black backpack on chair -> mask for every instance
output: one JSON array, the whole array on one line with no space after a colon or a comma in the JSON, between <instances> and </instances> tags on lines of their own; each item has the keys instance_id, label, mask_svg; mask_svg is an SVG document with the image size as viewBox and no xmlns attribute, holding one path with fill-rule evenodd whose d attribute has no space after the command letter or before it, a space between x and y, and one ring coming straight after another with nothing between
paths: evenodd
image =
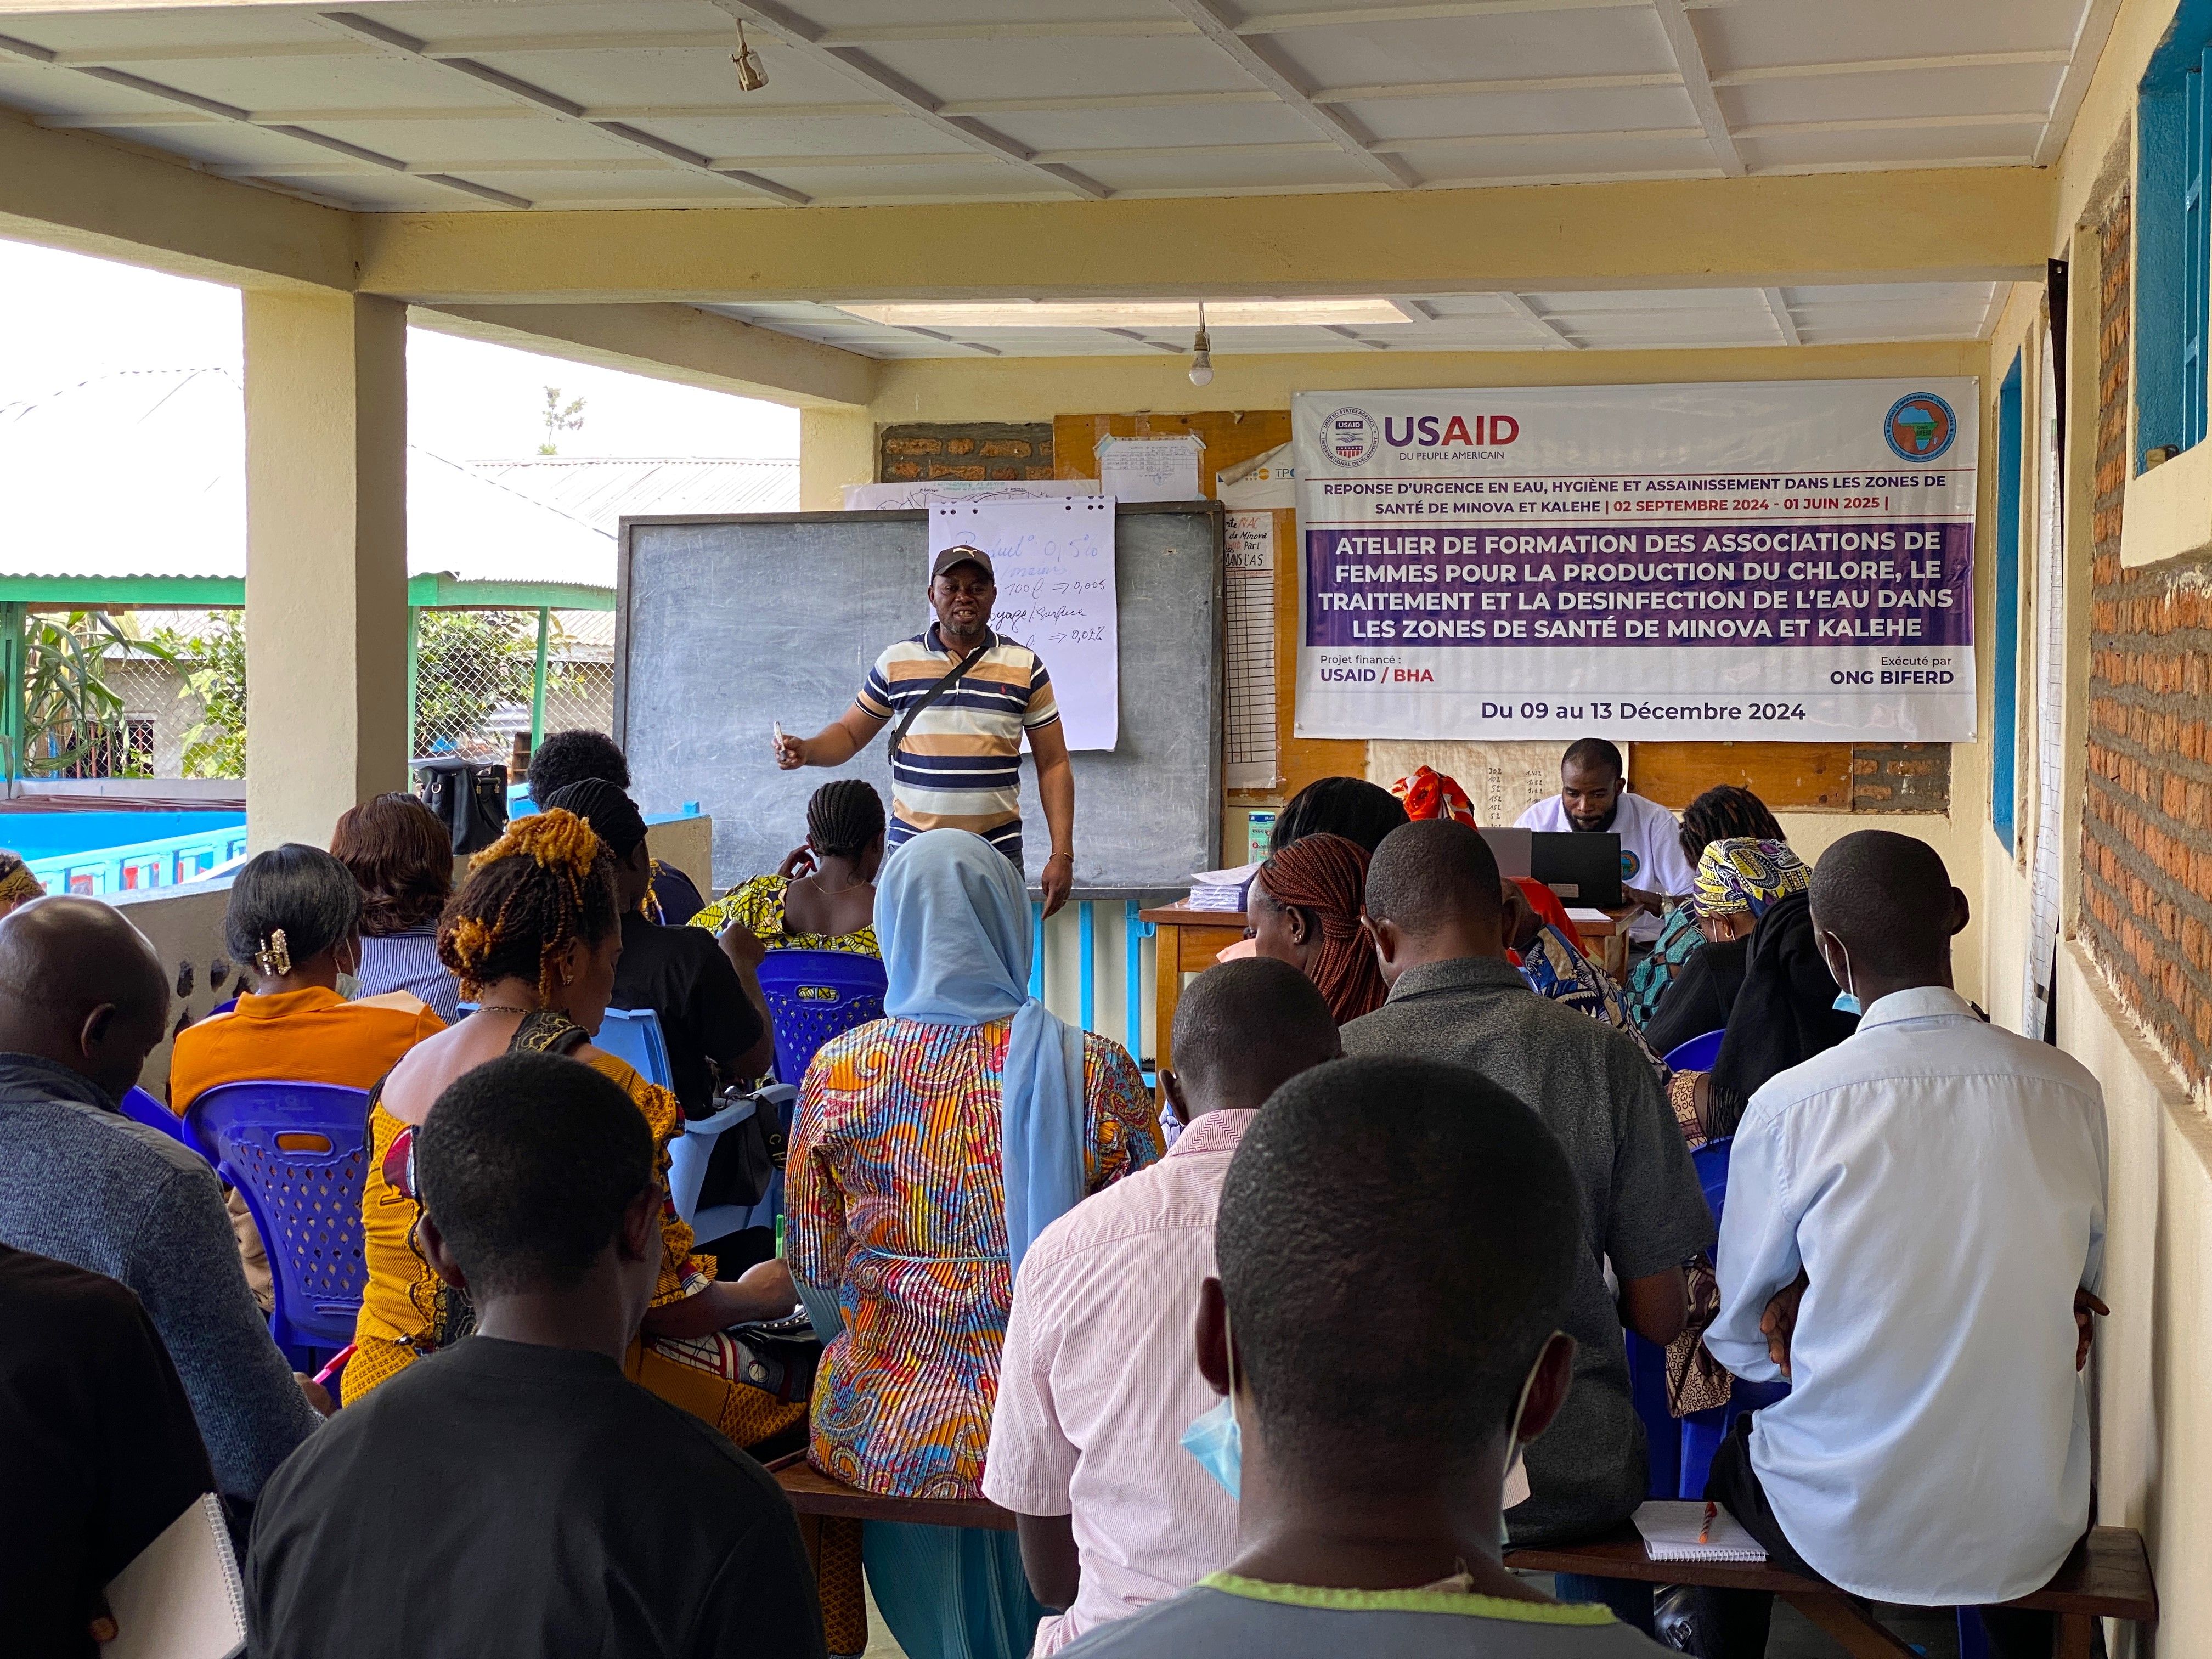
<instances>
[{"instance_id":1,"label":"black backpack on chair","mask_svg":"<svg viewBox=\"0 0 2212 1659\"><path fill-rule=\"evenodd\" d=\"M507 769L502 765L474 763L456 757L441 757L413 763L420 781L419 796L450 832L452 850L457 856L474 854L491 846L503 832L508 822Z\"/></svg>"}]
</instances>

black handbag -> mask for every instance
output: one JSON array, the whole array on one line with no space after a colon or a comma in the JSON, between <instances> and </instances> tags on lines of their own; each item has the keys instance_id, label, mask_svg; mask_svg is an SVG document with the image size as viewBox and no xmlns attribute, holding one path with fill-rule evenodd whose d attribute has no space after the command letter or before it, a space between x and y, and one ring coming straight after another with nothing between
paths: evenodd
<instances>
[{"instance_id":1,"label":"black handbag","mask_svg":"<svg viewBox=\"0 0 2212 1659\"><path fill-rule=\"evenodd\" d=\"M732 1326L726 1333L738 1349L738 1375L742 1381L786 1402L810 1398L823 1347L804 1310L781 1319Z\"/></svg>"},{"instance_id":2,"label":"black handbag","mask_svg":"<svg viewBox=\"0 0 2212 1659\"><path fill-rule=\"evenodd\" d=\"M756 1105L752 1115L717 1135L701 1182L696 1205L700 1211L724 1206L751 1207L765 1198L775 1172L783 1167L786 1140L780 1102L764 1091L748 1097L733 1087L715 1097L718 1109L751 1098Z\"/></svg>"},{"instance_id":3,"label":"black handbag","mask_svg":"<svg viewBox=\"0 0 2212 1659\"><path fill-rule=\"evenodd\" d=\"M483 851L499 839L508 822L507 769L502 765L473 763L456 757L441 757L414 763L421 783L418 795L449 830L452 850L457 856Z\"/></svg>"}]
</instances>

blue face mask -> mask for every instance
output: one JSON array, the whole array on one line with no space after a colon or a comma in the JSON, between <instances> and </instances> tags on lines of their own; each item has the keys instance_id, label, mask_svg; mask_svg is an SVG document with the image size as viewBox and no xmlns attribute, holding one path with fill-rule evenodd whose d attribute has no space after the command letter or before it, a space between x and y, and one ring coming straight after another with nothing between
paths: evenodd
<instances>
[{"instance_id":1,"label":"blue face mask","mask_svg":"<svg viewBox=\"0 0 2212 1659\"><path fill-rule=\"evenodd\" d=\"M1180 1443L1234 1500L1241 1500L1241 1427L1235 1411L1237 1374L1236 1355L1224 1308L1224 1345L1227 1350L1230 1390L1216 1405L1192 1422L1180 1437Z\"/></svg>"},{"instance_id":2,"label":"blue face mask","mask_svg":"<svg viewBox=\"0 0 2212 1659\"><path fill-rule=\"evenodd\" d=\"M1235 1413L1233 1395L1224 1396L1212 1408L1193 1421L1181 1437L1180 1443L1234 1500L1241 1498L1241 1427Z\"/></svg>"},{"instance_id":3,"label":"blue face mask","mask_svg":"<svg viewBox=\"0 0 2212 1659\"><path fill-rule=\"evenodd\" d=\"M1847 952L1838 939L1836 947L1844 957L1844 989L1840 991L1832 1005L1834 1011L1852 1016L1859 1016L1863 1012L1860 1000L1850 987L1853 977Z\"/></svg>"}]
</instances>

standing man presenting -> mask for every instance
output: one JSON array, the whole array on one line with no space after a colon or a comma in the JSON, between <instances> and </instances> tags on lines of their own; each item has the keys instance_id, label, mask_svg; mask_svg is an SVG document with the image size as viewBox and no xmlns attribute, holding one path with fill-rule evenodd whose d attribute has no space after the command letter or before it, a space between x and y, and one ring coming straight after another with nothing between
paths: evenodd
<instances>
[{"instance_id":1,"label":"standing man presenting","mask_svg":"<svg viewBox=\"0 0 2212 1659\"><path fill-rule=\"evenodd\" d=\"M927 593L938 620L923 634L884 649L850 709L810 739L777 733L777 760L781 768L840 766L868 744L886 723L896 720L891 741L892 811L885 837L890 848L927 830L954 827L979 834L1023 868L1018 751L1024 730L1029 735L1052 848L1039 877L1046 916L1064 905L1072 886L1074 784L1064 733L1048 672L1036 653L989 629L997 591L990 556L977 547L959 544L934 556Z\"/></svg>"},{"instance_id":2,"label":"standing man presenting","mask_svg":"<svg viewBox=\"0 0 2212 1659\"><path fill-rule=\"evenodd\" d=\"M1644 909L1629 928L1631 941L1640 945L1656 940L1666 897L1688 895L1694 884L1694 874L1680 848L1680 826L1665 806L1628 792L1621 752L1603 738L1584 738L1568 747L1561 761L1561 793L1532 805L1516 821L1516 827L1547 832L1616 833L1620 837L1624 898Z\"/></svg>"}]
</instances>

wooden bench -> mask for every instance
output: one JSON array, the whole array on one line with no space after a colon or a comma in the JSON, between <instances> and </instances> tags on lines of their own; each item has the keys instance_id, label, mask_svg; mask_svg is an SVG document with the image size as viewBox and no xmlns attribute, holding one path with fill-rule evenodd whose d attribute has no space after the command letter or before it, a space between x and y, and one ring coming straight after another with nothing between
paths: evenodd
<instances>
[{"instance_id":1,"label":"wooden bench","mask_svg":"<svg viewBox=\"0 0 2212 1659\"><path fill-rule=\"evenodd\" d=\"M1821 1580L1765 1565L1651 1560L1632 1525L1626 1524L1601 1539L1570 1547L1510 1550L1504 1563L1517 1570L1773 1592L1824 1630L1856 1659L1910 1659L1915 1651L1876 1621L1858 1600ZM2142 1535L2132 1528L2092 1527L2045 1587L2004 1605L2057 1614L2055 1659L2087 1659L2092 1651L2093 1620L2102 1616L2154 1624L2157 1617L2156 1594Z\"/></svg>"},{"instance_id":2,"label":"wooden bench","mask_svg":"<svg viewBox=\"0 0 2212 1659\"><path fill-rule=\"evenodd\" d=\"M793 1505L811 1560L818 1560L819 1523L825 1517L1015 1531L1015 1515L987 1500L908 1498L869 1493L836 1480L815 1469L800 1450L766 1465Z\"/></svg>"}]
</instances>

